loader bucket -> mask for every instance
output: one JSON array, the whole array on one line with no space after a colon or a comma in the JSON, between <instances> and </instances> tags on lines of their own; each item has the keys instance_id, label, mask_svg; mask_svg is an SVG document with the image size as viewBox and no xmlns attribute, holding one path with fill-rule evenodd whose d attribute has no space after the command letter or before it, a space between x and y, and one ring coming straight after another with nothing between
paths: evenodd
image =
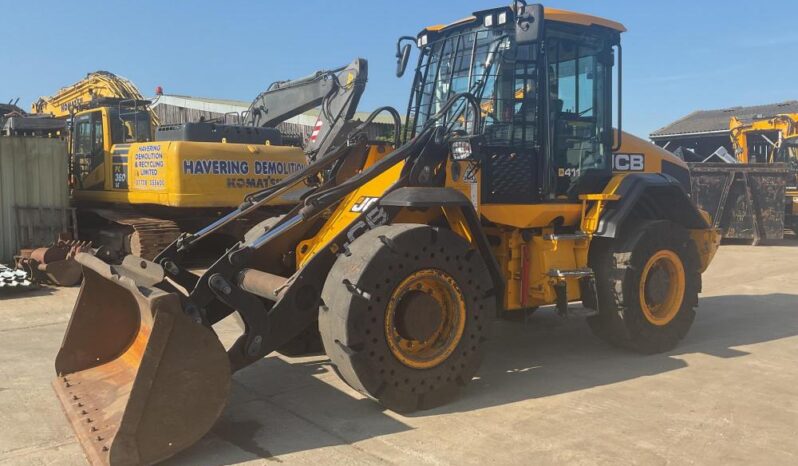
<instances>
[{"instance_id":1,"label":"loader bucket","mask_svg":"<svg viewBox=\"0 0 798 466\"><path fill-rule=\"evenodd\" d=\"M228 356L214 332L184 315L178 295L153 288L151 279L107 264L89 254L79 254L76 258L83 268L84 281L55 364L58 377L53 382L54 390L91 464L150 464L166 459L197 441L210 429L223 410L230 389L231 371ZM156 264L136 259L142 267L159 268Z\"/></svg>"}]
</instances>

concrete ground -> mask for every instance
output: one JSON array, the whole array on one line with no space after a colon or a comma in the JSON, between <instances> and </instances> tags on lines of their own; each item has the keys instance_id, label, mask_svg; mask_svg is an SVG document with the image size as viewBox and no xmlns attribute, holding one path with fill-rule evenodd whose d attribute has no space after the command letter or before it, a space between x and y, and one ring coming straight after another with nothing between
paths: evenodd
<instances>
[{"instance_id":1,"label":"concrete ground","mask_svg":"<svg viewBox=\"0 0 798 466\"><path fill-rule=\"evenodd\" d=\"M537 312L527 323L496 322L487 357L478 376L456 401L444 407L407 417L387 412L338 381L325 358L284 359L271 356L235 375L233 393L221 420L203 440L167 463L174 465L286 462L300 464L426 463L430 464L541 463L614 464L798 464L798 241L769 247L724 246L706 276L698 316L692 330L677 350L664 355L642 356L614 349L593 338L582 320L563 321L550 311ZM0 297L0 464L86 464L83 456L50 386L54 358L77 294L77 289L48 289L33 293ZM236 321L228 321L219 332L227 342L238 329Z\"/></svg>"}]
</instances>

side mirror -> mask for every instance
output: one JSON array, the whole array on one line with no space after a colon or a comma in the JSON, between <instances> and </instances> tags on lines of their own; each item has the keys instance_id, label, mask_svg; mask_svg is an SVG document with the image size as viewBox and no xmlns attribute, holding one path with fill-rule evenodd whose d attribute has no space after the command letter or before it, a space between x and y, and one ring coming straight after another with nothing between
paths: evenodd
<instances>
[{"instance_id":1,"label":"side mirror","mask_svg":"<svg viewBox=\"0 0 798 466\"><path fill-rule=\"evenodd\" d=\"M396 77L402 77L406 70L412 49L411 43L402 44L403 41L409 41L414 42L415 38L407 36L400 38L397 43L397 51L396 55L397 61Z\"/></svg>"},{"instance_id":2,"label":"side mirror","mask_svg":"<svg viewBox=\"0 0 798 466\"><path fill-rule=\"evenodd\" d=\"M525 45L537 42L543 39L544 29L544 9L541 4L527 5L525 0L515 0L514 3L515 16L516 20L515 35L517 45Z\"/></svg>"}]
</instances>

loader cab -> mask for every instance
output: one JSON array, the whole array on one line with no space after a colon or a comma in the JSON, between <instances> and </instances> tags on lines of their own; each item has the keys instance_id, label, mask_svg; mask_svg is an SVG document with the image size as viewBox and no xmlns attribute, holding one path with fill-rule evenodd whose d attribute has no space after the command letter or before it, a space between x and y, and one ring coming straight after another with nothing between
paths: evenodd
<instances>
[{"instance_id":1,"label":"loader cab","mask_svg":"<svg viewBox=\"0 0 798 466\"><path fill-rule=\"evenodd\" d=\"M413 137L452 95L468 91L478 99L482 116L482 127L476 129L481 143L471 145L469 154L452 156L480 165L481 204L525 204L549 201L574 201L579 194L604 185L612 174L613 65L623 26L607 20L547 8L538 40L519 38L515 7L475 12L471 17L448 26L434 26L421 31L416 40L420 50L408 112L405 138ZM453 134L470 132L474 119L466 105L453 107L447 121L440 121L439 125L450 125Z\"/></svg>"}]
</instances>

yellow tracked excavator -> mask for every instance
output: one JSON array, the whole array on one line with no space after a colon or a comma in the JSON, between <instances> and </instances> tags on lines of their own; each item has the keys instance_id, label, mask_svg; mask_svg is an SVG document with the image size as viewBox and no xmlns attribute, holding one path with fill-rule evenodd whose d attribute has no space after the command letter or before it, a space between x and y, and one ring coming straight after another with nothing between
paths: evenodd
<instances>
[{"instance_id":1,"label":"yellow tracked excavator","mask_svg":"<svg viewBox=\"0 0 798 466\"><path fill-rule=\"evenodd\" d=\"M221 122L201 122L155 127L158 123L157 115L130 81L105 71L89 73L84 79L34 103L31 116L15 118L12 126L16 132L24 132L24 126L41 128L47 120L67 128L72 203L76 208L81 239L90 240L104 258L118 262L128 253L150 259L177 238L181 231L192 231L208 223L225 211L236 207L248 193L279 183L325 150L354 115L367 80L367 61L357 58L351 64L330 70L323 70L299 79L275 82L255 99L237 124ZM234 242L233 238L258 220L286 211L298 201L294 196L275 200L245 221L235 222L217 236L219 250ZM321 107L316 134L307 144L300 136L283 134L276 128L279 123L314 107Z\"/></svg>"},{"instance_id":2,"label":"yellow tracked excavator","mask_svg":"<svg viewBox=\"0 0 798 466\"><path fill-rule=\"evenodd\" d=\"M670 350L686 335L694 319L702 277L719 244L719 235L689 197L690 174L685 164L670 153L620 130L621 23L518 1L510 6L479 11L455 23L430 27L397 43L398 75L404 74L414 44L419 51L401 145L389 150L361 138L363 125L350 129L318 159L280 184L251 194L240 207L193 234L183 234L151 262L131 255L120 265L110 265L94 257L79 255L86 277L56 362L55 390L89 460L94 464L153 464L189 447L209 430L226 405L232 374L292 341L318 339L346 384L399 413L430 408L449 402L478 370L492 318L511 316L537 306L554 305L561 315L582 314L599 339L646 354ZM310 179L310 188L296 207L247 234L204 273L195 274L184 265L214 232ZM225 350L212 326L234 312L242 318L246 329L234 345Z\"/></svg>"}]
</instances>

